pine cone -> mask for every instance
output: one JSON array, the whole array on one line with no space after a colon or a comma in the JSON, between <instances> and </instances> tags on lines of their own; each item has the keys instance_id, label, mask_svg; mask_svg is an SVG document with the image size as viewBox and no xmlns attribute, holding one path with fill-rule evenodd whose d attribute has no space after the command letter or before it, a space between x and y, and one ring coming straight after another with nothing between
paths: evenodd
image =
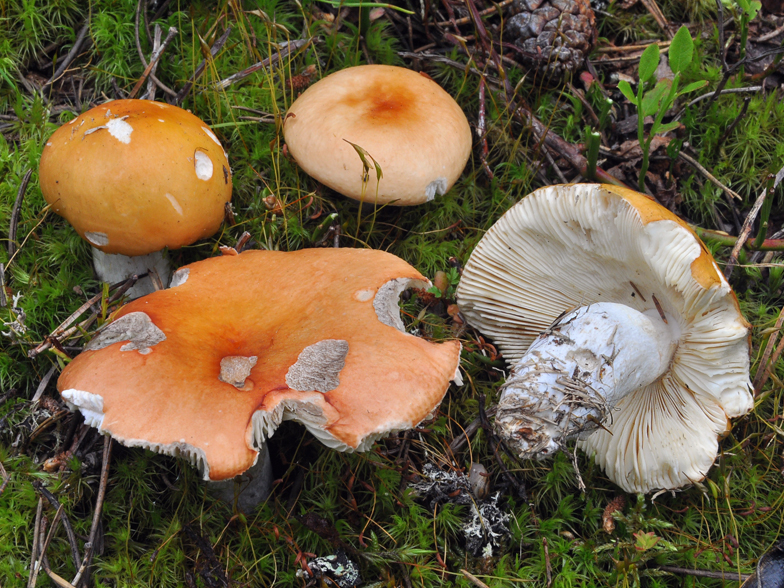
<instances>
[{"instance_id":1,"label":"pine cone","mask_svg":"<svg viewBox=\"0 0 784 588\"><path fill-rule=\"evenodd\" d=\"M519 59L528 65L534 65L540 71L549 75L561 76L566 72L574 72L582 67L585 57L591 50L597 39L595 16L588 0L513 0L511 11L513 15L505 22L505 40L511 40L526 53Z\"/></svg>"},{"instance_id":2,"label":"pine cone","mask_svg":"<svg viewBox=\"0 0 784 588\"><path fill-rule=\"evenodd\" d=\"M614 512L622 511L627 501L623 495L619 495L609 502L603 512L602 518L603 528L607 534L611 534L615 528L615 522L612 516Z\"/></svg>"}]
</instances>

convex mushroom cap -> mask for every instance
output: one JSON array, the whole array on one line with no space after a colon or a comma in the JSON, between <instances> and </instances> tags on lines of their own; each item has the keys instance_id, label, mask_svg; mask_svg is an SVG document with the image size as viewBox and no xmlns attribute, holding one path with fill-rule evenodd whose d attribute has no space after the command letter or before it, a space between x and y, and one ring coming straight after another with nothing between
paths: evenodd
<instances>
[{"instance_id":1,"label":"convex mushroom cap","mask_svg":"<svg viewBox=\"0 0 784 588\"><path fill-rule=\"evenodd\" d=\"M436 409L452 380L458 380L459 342L433 343L406 333L399 315L398 296L406 287L426 287L429 281L401 259L381 251L344 249L310 249L294 252L250 251L194 263L175 272L171 287L126 304L115 317L64 370L57 384L65 401L85 415L85 422L125 444L188 458L202 468L206 480L221 480L238 475L253 465L262 444L283 420L293 419L302 423L325 444L341 450L367 450L378 437L414 426Z\"/></svg>"},{"instance_id":2,"label":"convex mushroom cap","mask_svg":"<svg viewBox=\"0 0 784 588\"><path fill-rule=\"evenodd\" d=\"M132 256L144 255L166 248L175 249L214 234L222 223L225 203L230 202L232 186L228 161L219 140L203 121L183 109L163 103L143 100L115 100L93 108L58 129L45 145L40 162L40 184L44 197L58 214L64 216L84 239L105 253Z\"/></svg>"},{"instance_id":3,"label":"convex mushroom cap","mask_svg":"<svg viewBox=\"0 0 784 588\"><path fill-rule=\"evenodd\" d=\"M288 150L303 170L321 183L350 198L378 204L411 205L424 203L449 190L463 170L470 154L472 139L469 124L459 105L431 78L405 68L382 65L365 65L345 69L329 75L308 88L289 108L283 129ZM366 174L355 144L373 159L365 158L370 168ZM384 177L378 182L372 159L380 166Z\"/></svg>"},{"instance_id":4,"label":"convex mushroom cap","mask_svg":"<svg viewBox=\"0 0 784 588\"><path fill-rule=\"evenodd\" d=\"M614 482L631 493L676 488L703 479L718 453L718 438L730 430L729 418L743 415L753 407L749 381L749 326L740 313L736 297L699 238L676 216L640 193L605 185L581 184L540 188L510 209L484 236L467 262L457 293L459 306L469 322L494 340L510 363L516 363L500 401L496 427L524 457L546 457L570 438L580 438L582 448L592 454Z\"/></svg>"}]
</instances>

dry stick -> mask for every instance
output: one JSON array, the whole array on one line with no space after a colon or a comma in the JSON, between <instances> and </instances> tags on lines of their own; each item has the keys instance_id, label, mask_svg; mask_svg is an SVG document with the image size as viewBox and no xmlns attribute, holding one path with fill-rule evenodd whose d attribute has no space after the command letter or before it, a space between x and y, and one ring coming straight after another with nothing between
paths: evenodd
<instances>
[{"instance_id":1,"label":"dry stick","mask_svg":"<svg viewBox=\"0 0 784 588\"><path fill-rule=\"evenodd\" d=\"M705 570L699 570L676 567L674 566L658 565L656 568L670 573L688 575L699 577L718 579L733 581L744 581L749 578L751 574L716 572Z\"/></svg>"},{"instance_id":2,"label":"dry stick","mask_svg":"<svg viewBox=\"0 0 784 588\"><path fill-rule=\"evenodd\" d=\"M155 23L153 41L153 55L160 51L162 31L161 26ZM154 101L155 97L155 91L157 87L151 79L147 79L147 84L146 91L142 98L147 100ZM158 62L151 68L151 73L155 74L157 72Z\"/></svg>"},{"instance_id":3,"label":"dry stick","mask_svg":"<svg viewBox=\"0 0 784 588\"><path fill-rule=\"evenodd\" d=\"M743 199L740 195L723 184L696 160L681 150L679 157L699 171L702 174L712 183L723 191L728 196L737 200L742 201Z\"/></svg>"},{"instance_id":4,"label":"dry stick","mask_svg":"<svg viewBox=\"0 0 784 588\"><path fill-rule=\"evenodd\" d=\"M318 37L313 37L306 39L301 39L287 42L283 48L277 53L225 79L215 83L211 87L214 89L224 89L236 82L258 71L266 68L276 63L281 59L313 42L318 42Z\"/></svg>"},{"instance_id":5,"label":"dry stick","mask_svg":"<svg viewBox=\"0 0 784 588\"><path fill-rule=\"evenodd\" d=\"M0 475L3 480L2 485L0 485L0 496L2 495L10 481L10 476L5 469L1 461L0 464Z\"/></svg>"},{"instance_id":6,"label":"dry stick","mask_svg":"<svg viewBox=\"0 0 784 588\"><path fill-rule=\"evenodd\" d=\"M670 25L666 18L664 16L655 0L641 0L643 4L656 21L659 26L671 40L674 36L671 30Z\"/></svg>"},{"instance_id":7,"label":"dry stick","mask_svg":"<svg viewBox=\"0 0 784 588\"><path fill-rule=\"evenodd\" d=\"M31 402L35 403L40 399L56 369L58 365L54 364L48 371L42 379L33 397Z\"/></svg>"},{"instance_id":8,"label":"dry stick","mask_svg":"<svg viewBox=\"0 0 784 588\"><path fill-rule=\"evenodd\" d=\"M771 40L780 34L784 32L784 24L778 28L755 39L755 42L759 43L764 42Z\"/></svg>"},{"instance_id":9,"label":"dry stick","mask_svg":"<svg viewBox=\"0 0 784 588\"><path fill-rule=\"evenodd\" d=\"M773 330L769 338L753 382L753 386L757 395L761 389L760 383L763 379L767 380L766 373L766 367L771 354L775 346L776 340L784 323L784 306L782 306Z\"/></svg>"},{"instance_id":10,"label":"dry stick","mask_svg":"<svg viewBox=\"0 0 784 588\"><path fill-rule=\"evenodd\" d=\"M486 125L485 80L482 76L479 85L479 107L477 127L477 133L480 139L481 143L480 160L483 168L488 179L492 180L494 176L488 165L487 160L489 149L486 134Z\"/></svg>"},{"instance_id":11,"label":"dry stick","mask_svg":"<svg viewBox=\"0 0 784 588\"><path fill-rule=\"evenodd\" d=\"M765 367L761 366L760 369L763 369L763 375L758 386L755 386L755 396L758 395L766 383L770 376L773 368L784 350L784 336L779 342L770 358L770 362Z\"/></svg>"},{"instance_id":12,"label":"dry stick","mask_svg":"<svg viewBox=\"0 0 784 588\"><path fill-rule=\"evenodd\" d=\"M200 63L189 80L185 85L176 95L172 101L172 104L179 105L184 99L192 87L195 81L198 80L206 68L207 64L207 61L205 57ZM210 60L214 59L225 43L232 31L232 27L229 26L219 38L214 43L210 50Z\"/></svg>"},{"instance_id":13,"label":"dry stick","mask_svg":"<svg viewBox=\"0 0 784 588\"><path fill-rule=\"evenodd\" d=\"M672 120L678 120L685 112L688 108L700 102L708 99L718 94L722 95L731 94L756 93L762 90L764 86L751 86L753 87L741 88L735 88L718 90L711 94L705 94L696 98L688 103Z\"/></svg>"},{"instance_id":14,"label":"dry stick","mask_svg":"<svg viewBox=\"0 0 784 588\"><path fill-rule=\"evenodd\" d=\"M507 6L513 2L513 0L502 0L501 2L495 3L493 7L485 9L477 13L482 17L483 17L497 13L503 8ZM468 16L457 19L454 22L450 21L443 21L435 23L438 26L447 26L451 24L460 25L471 23L472 17Z\"/></svg>"},{"instance_id":15,"label":"dry stick","mask_svg":"<svg viewBox=\"0 0 784 588\"><path fill-rule=\"evenodd\" d=\"M37 579L38 571L36 565L35 565L38 560L38 551L42 517L43 507L43 499L39 495L39 500L37 508L34 529L34 535L31 556L30 575L28 578L27 588L31 588L34 586Z\"/></svg>"},{"instance_id":16,"label":"dry stick","mask_svg":"<svg viewBox=\"0 0 784 588\"><path fill-rule=\"evenodd\" d=\"M47 534L46 538L41 546L36 563L34 572L36 576L41 567L46 556L46 551L53 536L58 527L63 511L63 505L60 504ZM33 586L35 586L35 580L33 580Z\"/></svg>"},{"instance_id":17,"label":"dry stick","mask_svg":"<svg viewBox=\"0 0 784 588\"><path fill-rule=\"evenodd\" d=\"M90 566L94 551L94 544L100 520L102 507L108 482L109 464L111 454L112 442L112 437L106 436L104 442L104 446L102 460L102 467L98 493L89 537L88 541L85 545L86 549L85 556L79 569L71 584L77 587L86 569Z\"/></svg>"},{"instance_id":18,"label":"dry stick","mask_svg":"<svg viewBox=\"0 0 784 588\"><path fill-rule=\"evenodd\" d=\"M51 339L53 339L66 335L66 330L74 321L102 298L103 292L92 297L82 305L67 318L53 331L44 340L41 344L28 352L28 357L33 358L51 347ZM119 288L124 292L132 286L135 281L133 277L109 286L109 292ZM132 279L133 281L129 286Z\"/></svg>"},{"instance_id":19,"label":"dry stick","mask_svg":"<svg viewBox=\"0 0 784 588\"><path fill-rule=\"evenodd\" d=\"M153 51L150 62L147 65L141 77L136 84L129 95L129 99L133 99L141 88L145 80L149 76L154 79L154 69L163 53L167 47L178 33L178 30L174 27L170 27L167 36L157 51Z\"/></svg>"},{"instance_id":20,"label":"dry stick","mask_svg":"<svg viewBox=\"0 0 784 588\"><path fill-rule=\"evenodd\" d=\"M16 250L16 238L19 219L22 201L32 173L32 169L29 169L24 176L19 187L14 205L11 213L10 222L8 242L8 252L9 258L13 257Z\"/></svg>"},{"instance_id":21,"label":"dry stick","mask_svg":"<svg viewBox=\"0 0 784 588\"><path fill-rule=\"evenodd\" d=\"M7 305L7 298L5 288L5 269L4 264L0 263L0 307L5 308Z\"/></svg>"},{"instance_id":22,"label":"dry stick","mask_svg":"<svg viewBox=\"0 0 784 588\"><path fill-rule=\"evenodd\" d=\"M79 552L75 534L73 528L67 515L63 513L62 520L70 546L75 566L78 566L81 559ZM60 504L56 497L47 489L42 484L40 481L37 480L31 483L35 489L55 508L60 509Z\"/></svg>"},{"instance_id":23,"label":"dry stick","mask_svg":"<svg viewBox=\"0 0 784 588\"><path fill-rule=\"evenodd\" d=\"M722 134L722 135L718 141L718 145L723 145L726 139L732 132L739 123L745 116L752 97L745 97L743 105L738 115Z\"/></svg>"},{"instance_id":24,"label":"dry stick","mask_svg":"<svg viewBox=\"0 0 784 588\"><path fill-rule=\"evenodd\" d=\"M731 252L725 268L725 278L729 279L737 262L737 258L741 248L748 239L757 216L767 196L771 199L775 190L784 177L784 167L782 167L776 175L772 186L769 192L767 185L759 195L755 203L744 222L737 240Z\"/></svg>"},{"instance_id":25,"label":"dry stick","mask_svg":"<svg viewBox=\"0 0 784 588\"><path fill-rule=\"evenodd\" d=\"M72 61L76 58L89 31L90 20L89 17L80 30L70 51L59 65L51 79L45 83L41 90L42 94L46 94L51 85L60 78Z\"/></svg>"},{"instance_id":26,"label":"dry stick","mask_svg":"<svg viewBox=\"0 0 784 588\"><path fill-rule=\"evenodd\" d=\"M473 584L479 588L489 588L489 586L470 573L466 569L461 569L460 571L466 579L467 579Z\"/></svg>"},{"instance_id":27,"label":"dry stick","mask_svg":"<svg viewBox=\"0 0 784 588\"><path fill-rule=\"evenodd\" d=\"M138 53L140 60L145 68L145 70L148 66L141 47L141 43L139 33L139 23L141 6L144 0L138 0L135 18L135 39ZM150 79L164 92L172 96L176 96L176 93L170 88L161 82L154 74L150 74Z\"/></svg>"}]
</instances>

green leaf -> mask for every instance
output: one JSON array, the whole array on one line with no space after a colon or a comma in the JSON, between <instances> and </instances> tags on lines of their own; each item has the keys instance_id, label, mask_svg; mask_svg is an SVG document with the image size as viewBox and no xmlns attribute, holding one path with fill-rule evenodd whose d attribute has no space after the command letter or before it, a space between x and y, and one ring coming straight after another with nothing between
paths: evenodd
<instances>
[{"instance_id":1,"label":"green leaf","mask_svg":"<svg viewBox=\"0 0 784 588\"><path fill-rule=\"evenodd\" d=\"M693 57L693 41L687 28L683 25L675 35L672 40L668 53L670 69L675 73L683 72L691 62Z\"/></svg>"},{"instance_id":2,"label":"green leaf","mask_svg":"<svg viewBox=\"0 0 784 588\"><path fill-rule=\"evenodd\" d=\"M641 56L639 66L639 79L641 83L650 80L655 75L660 59L659 47L655 42L645 49Z\"/></svg>"},{"instance_id":3,"label":"green leaf","mask_svg":"<svg viewBox=\"0 0 784 588\"><path fill-rule=\"evenodd\" d=\"M652 548L658 543L659 539L654 532L649 532L645 533L641 531L632 535L636 538L635 549L639 551L644 551L648 550Z\"/></svg>"},{"instance_id":4,"label":"green leaf","mask_svg":"<svg viewBox=\"0 0 784 588\"><path fill-rule=\"evenodd\" d=\"M671 121L671 122L660 125L659 130L658 128L657 133L662 134L675 129L679 127L680 123L677 121Z\"/></svg>"},{"instance_id":5,"label":"green leaf","mask_svg":"<svg viewBox=\"0 0 784 588\"><path fill-rule=\"evenodd\" d=\"M759 11L762 7L761 2L755 0L749 3L749 7L746 11L749 16L749 20L753 20L756 16Z\"/></svg>"},{"instance_id":6,"label":"green leaf","mask_svg":"<svg viewBox=\"0 0 784 588\"><path fill-rule=\"evenodd\" d=\"M670 86L670 80L660 80L655 87L644 95L641 108L643 116L649 116L655 114L659 109L661 101Z\"/></svg>"},{"instance_id":7,"label":"green leaf","mask_svg":"<svg viewBox=\"0 0 784 588\"><path fill-rule=\"evenodd\" d=\"M618 83L618 88L627 99L633 104L637 105L637 98L632 90L631 86L628 82L624 80L620 80Z\"/></svg>"},{"instance_id":8,"label":"green leaf","mask_svg":"<svg viewBox=\"0 0 784 588\"><path fill-rule=\"evenodd\" d=\"M704 80L695 82L689 84L680 91L679 95L685 94L699 89L703 87L708 84L707 80Z\"/></svg>"}]
</instances>

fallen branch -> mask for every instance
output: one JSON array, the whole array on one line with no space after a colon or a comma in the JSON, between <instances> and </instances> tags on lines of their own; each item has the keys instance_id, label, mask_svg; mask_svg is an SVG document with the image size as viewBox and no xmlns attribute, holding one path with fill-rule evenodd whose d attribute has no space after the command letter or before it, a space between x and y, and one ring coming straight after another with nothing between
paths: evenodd
<instances>
[{"instance_id":1,"label":"fallen branch","mask_svg":"<svg viewBox=\"0 0 784 588\"><path fill-rule=\"evenodd\" d=\"M265 69L291 54L292 52L297 51L307 46L312 42L314 43L318 42L318 37L312 37L307 39L302 39L286 42L279 52L274 54L263 60L225 79L215 83L210 87L214 89L224 89L258 71Z\"/></svg>"},{"instance_id":2,"label":"fallen branch","mask_svg":"<svg viewBox=\"0 0 784 588\"><path fill-rule=\"evenodd\" d=\"M165 50L177 34L178 30L174 27L170 27L167 36L157 51L153 51L149 64L147 64L144 71L129 95L130 100L134 98L141 88L148 76L153 77L154 75L154 70L160 58Z\"/></svg>"},{"instance_id":3,"label":"fallen branch","mask_svg":"<svg viewBox=\"0 0 784 588\"><path fill-rule=\"evenodd\" d=\"M53 83L59 79L63 75L67 68L76 57L81 49L82 44L86 38L89 31L90 20L88 18L80 30L70 51L58 66L58 67L51 79L47 81L41 89L42 94L46 94Z\"/></svg>"},{"instance_id":4,"label":"fallen branch","mask_svg":"<svg viewBox=\"0 0 784 588\"><path fill-rule=\"evenodd\" d=\"M179 105L187 95L196 80L200 78L206 68L207 60L205 57L197 67L189 80L177 94L172 101L172 104ZM211 48L209 54L211 60L214 59L227 40L233 28L229 26L219 38L215 42Z\"/></svg>"},{"instance_id":5,"label":"fallen branch","mask_svg":"<svg viewBox=\"0 0 784 588\"><path fill-rule=\"evenodd\" d=\"M16 250L16 237L22 201L28 185L33 170L29 169L24 176L20 184L11 214L8 241L8 246L7 246L9 258L13 257Z\"/></svg>"}]
</instances>

